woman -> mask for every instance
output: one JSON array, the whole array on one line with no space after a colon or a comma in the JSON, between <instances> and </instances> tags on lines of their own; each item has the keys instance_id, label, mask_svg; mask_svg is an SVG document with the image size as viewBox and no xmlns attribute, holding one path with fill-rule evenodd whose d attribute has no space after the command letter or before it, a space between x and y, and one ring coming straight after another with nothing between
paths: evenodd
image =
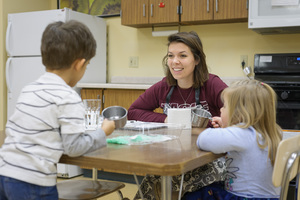
<instances>
[{"instance_id":1,"label":"woman","mask_svg":"<svg viewBox=\"0 0 300 200\"><path fill-rule=\"evenodd\" d=\"M201 106L212 114L212 116L220 116L220 109L223 105L220 97L221 93L227 86L218 76L209 73L208 70L201 40L195 32L182 32L168 36L168 50L167 54L163 59L163 64L165 68L166 77L145 91L131 106L128 111L128 120L134 120L152 122L167 122L167 112L168 108L183 108ZM225 167L222 161L217 160L185 174L182 194L195 191L204 186L212 183L221 180ZM159 176L146 176L141 185L141 189L145 199L160 199L159 185L161 180ZM179 191L181 176L175 176L173 179L173 191ZM157 108L162 108L165 113L158 113L153 111ZM138 193L135 198L140 198Z\"/></svg>"},{"instance_id":2,"label":"woman","mask_svg":"<svg viewBox=\"0 0 300 200\"><path fill-rule=\"evenodd\" d=\"M167 122L167 108L178 108L195 107L196 105L200 105L214 116L220 116L220 109L223 104L220 98L220 95L223 89L228 86L217 76L209 73L207 68L205 54L204 54L201 40L195 32L186 33L185 32L169 35L168 53L163 59L163 64L165 68L166 77L145 91L131 106L128 111L128 120L135 120L153 122ZM160 113L152 112L157 108L162 108L165 113Z\"/></svg>"}]
</instances>

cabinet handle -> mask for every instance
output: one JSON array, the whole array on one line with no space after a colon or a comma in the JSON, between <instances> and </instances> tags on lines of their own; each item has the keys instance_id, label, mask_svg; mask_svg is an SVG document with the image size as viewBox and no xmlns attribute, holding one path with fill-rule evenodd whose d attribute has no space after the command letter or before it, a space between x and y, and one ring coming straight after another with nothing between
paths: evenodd
<instances>
[{"instance_id":1,"label":"cabinet handle","mask_svg":"<svg viewBox=\"0 0 300 200\"><path fill-rule=\"evenodd\" d=\"M177 6L177 14L182 14L183 13L183 9L182 6Z\"/></svg>"},{"instance_id":2,"label":"cabinet handle","mask_svg":"<svg viewBox=\"0 0 300 200\"><path fill-rule=\"evenodd\" d=\"M211 0L207 0L207 13L209 13L209 1Z\"/></svg>"},{"instance_id":3,"label":"cabinet handle","mask_svg":"<svg viewBox=\"0 0 300 200\"><path fill-rule=\"evenodd\" d=\"M143 16L145 17L146 16L145 11L145 4L143 4Z\"/></svg>"},{"instance_id":4,"label":"cabinet handle","mask_svg":"<svg viewBox=\"0 0 300 200\"><path fill-rule=\"evenodd\" d=\"M151 4L151 17L153 17L153 4Z\"/></svg>"},{"instance_id":5,"label":"cabinet handle","mask_svg":"<svg viewBox=\"0 0 300 200\"><path fill-rule=\"evenodd\" d=\"M218 0L216 0L216 12L218 12Z\"/></svg>"},{"instance_id":6,"label":"cabinet handle","mask_svg":"<svg viewBox=\"0 0 300 200\"><path fill-rule=\"evenodd\" d=\"M105 97L103 93L102 98L102 103L104 106L105 101Z\"/></svg>"},{"instance_id":7,"label":"cabinet handle","mask_svg":"<svg viewBox=\"0 0 300 200\"><path fill-rule=\"evenodd\" d=\"M246 0L246 8L248 11L249 1L249 0Z\"/></svg>"}]
</instances>

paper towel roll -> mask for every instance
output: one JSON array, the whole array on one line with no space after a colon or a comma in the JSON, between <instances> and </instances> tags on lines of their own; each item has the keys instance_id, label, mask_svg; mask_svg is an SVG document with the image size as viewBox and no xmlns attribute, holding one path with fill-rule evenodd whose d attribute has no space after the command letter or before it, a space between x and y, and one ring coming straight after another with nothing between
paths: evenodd
<instances>
[{"instance_id":1,"label":"paper towel roll","mask_svg":"<svg viewBox=\"0 0 300 200\"><path fill-rule=\"evenodd\" d=\"M191 129L191 108L169 108L168 111L168 123L176 124L180 124L184 125L184 128L187 129Z\"/></svg>"}]
</instances>

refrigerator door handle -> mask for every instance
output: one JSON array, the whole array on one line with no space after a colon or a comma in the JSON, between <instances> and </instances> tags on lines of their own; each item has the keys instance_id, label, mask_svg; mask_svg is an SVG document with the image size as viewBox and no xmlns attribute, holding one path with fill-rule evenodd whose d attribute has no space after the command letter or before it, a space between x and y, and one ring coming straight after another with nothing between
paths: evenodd
<instances>
[{"instance_id":1,"label":"refrigerator door handle","mask_svg":"<svg viewBox=\"0 0 300 200\"><path fill-rule=\"evenodd\" d=\"M8 94L8 98L11 98L11 88L9 74L9 70L12 59L13 58L8 58L7 62L6 63L6 82Z\"/></svg>"},{"instance_id":2,"label":"refrigerator door handle","mask_svg":"<svg viewBox=\"0 0 300 200\"><path fill-rule=\"evenodd\" d=\"M9 56L11 55L10 47L9 44L11 32L12 22L8 22L8 24L6 34L6 50Z\"/></svg>"}]
</instances>

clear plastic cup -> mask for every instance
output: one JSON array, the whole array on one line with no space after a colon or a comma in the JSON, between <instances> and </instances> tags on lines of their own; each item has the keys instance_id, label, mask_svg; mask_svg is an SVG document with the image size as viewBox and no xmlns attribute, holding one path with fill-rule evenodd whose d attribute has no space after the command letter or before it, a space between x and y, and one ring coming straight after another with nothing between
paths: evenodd
<instances>
[{"instance_id":1,"label":"clear plastic cup","mask_svg":"<svg viewBox=\"0 0 300 200\"><path fill-rule=\"evenodd\" d=\"M100 114L101 104L101 99L84 99L83 102L85 110L85 128L88 130L94 130L98 128L102 121L102 118Z\"/></svg>"}]
</instances>

